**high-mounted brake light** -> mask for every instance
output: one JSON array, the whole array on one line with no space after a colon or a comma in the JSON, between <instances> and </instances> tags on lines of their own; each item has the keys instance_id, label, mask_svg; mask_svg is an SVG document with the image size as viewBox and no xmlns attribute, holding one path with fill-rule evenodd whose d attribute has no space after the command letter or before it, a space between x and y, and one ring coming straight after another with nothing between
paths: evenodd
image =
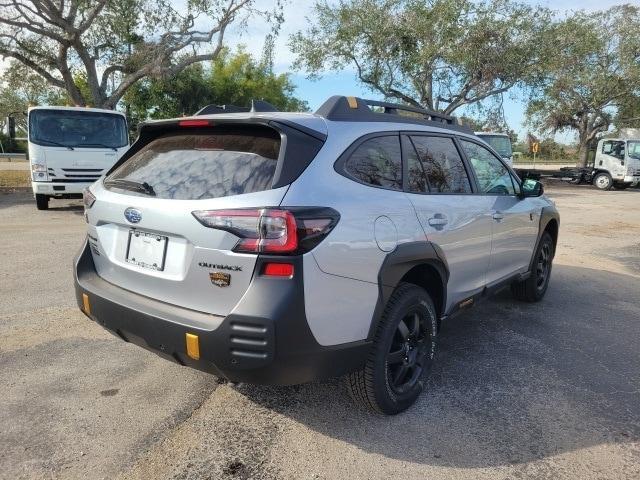
<instances>
[{"instance_id":1,"label":"high-mounted brake light","mask_svg":"<svg viewBox=\"0 0 640 480\"><path fill-rule=\"evenodd\" d=\"M181 127L202 127L209 126L210 124L209 120L203 120L200 119L196 120L182 120L177 123Z\"/></svg>"},{"instance_id":2,"label":"high-mounted brake light","mask_svg":"<svg viewBox=\"0 0 640 480\"><path fill-rule=\"evenodd\" d=\"M317 207L301 207L284 210L275 208L218 210L204 211L194 211L193 215L202 224L207 227L227 231L240 238L232 251L245 253L294 254L308 251L317 245L332 229L338 221L339 215L333 209Z\"/></svg>"}]
</instances>

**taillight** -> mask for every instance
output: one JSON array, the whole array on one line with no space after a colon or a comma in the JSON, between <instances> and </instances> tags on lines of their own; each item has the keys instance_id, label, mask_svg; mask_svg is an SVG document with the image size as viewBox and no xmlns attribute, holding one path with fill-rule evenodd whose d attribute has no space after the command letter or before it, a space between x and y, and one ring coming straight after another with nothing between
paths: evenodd
<instances>
[{"instance_id":1,"label":"taillight","mask_svg":"<svg viewBox=\"0 0 640 480\"><path fill-rule=\"evenodd\" d=\"M312 249L332 230L340 217L334 209L319 207L297 207L284 210L275 208L193 211L194 217L206 227L229 231L240 238L232 251L246 253L293 254L303 253Z\"/></svg>"},{"instance_id":2,"label":"taillight","mask_svg":"<svg viewBox=\"0 0 640 480\"><path fill-rule=\"evenodd\" d=\"M83 190L83 201L85 209L90 209L96 201L96 197L92 194L88 187Z\"/></svg>"}]
</instances>

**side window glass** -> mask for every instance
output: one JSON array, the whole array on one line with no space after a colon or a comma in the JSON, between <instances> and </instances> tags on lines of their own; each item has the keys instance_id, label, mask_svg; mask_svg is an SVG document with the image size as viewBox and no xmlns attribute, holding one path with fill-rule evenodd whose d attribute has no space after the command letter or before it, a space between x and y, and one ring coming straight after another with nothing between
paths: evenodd
<instances>
[{"instance_id":1,"label":"side window glass","mask_svg":"<svg viewBox=\"0 0 640 480\"><path fill-rule=\"evenodd\" d=\"M350 175L364 183L375 186L398 190L402 190L402 169L399 136L385 136L372 138L364 142L354 151L345 164L345 169Z\"/></svg>"},{"instance_id":2,"label":"side window glass","mask_svg":"<svg viewBox=\"0 0 640 480\"><path fill-rule=\"evenodd\" d=\"M471 193L471 185L465 167L452 138L443 137L413 136L411 138L425 171L431 193Z\"/></svg>"},{"instance_id":3,"label":"side window glass","mask_svg":"<svg viewBox=\"0 0 640 480\"><path fill-rule=\"evenodd\" d=\"M403 151L407 160L407 169L408 167L407 177L408 191L415 193L424 193L428 192L428 186L425 172L423 166L411 141L408 136L402 136L402 145Z\"/></svg>"},{"instance_id":4,"label":"side window glass","mask_svg":"<svg viewBox=\"0 0 640 480\"><path fill-rule=\"evenodd\" d=\"M606 154L610 154L612 153L612 149L613 143L612 141L604 141L602 147L602 153Z\"/></svg>"},{"instance_id":5,"label":"side window glass","mask_svg":"<svg viewBox=\"0 0 640 480\"><path fill-rule=\"evenodd\" d=\"M515 190L510 173L504 164L499 160L487 149L475 143L464 140L461 140L463 148L476 174L481 192L493 195L515 195Z\"/></svg>"}]
</instances>

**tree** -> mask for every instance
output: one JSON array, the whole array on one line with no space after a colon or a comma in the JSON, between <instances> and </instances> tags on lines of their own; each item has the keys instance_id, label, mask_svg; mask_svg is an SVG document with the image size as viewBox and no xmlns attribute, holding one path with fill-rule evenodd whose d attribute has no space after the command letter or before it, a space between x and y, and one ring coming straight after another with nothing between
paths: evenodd
<instances>
[{"instance_id":1,"label":"tree","mask_svg":"<svg viewBox=\"0 0 640 480\"><path fill-rule=\"evenodd\" d=\"M465 105L469 105L506 91L515 85L536 80L542 67L545 49L545 33L551 19L547 10L505 0L483 1L463 0L341 0L336 6L324 0L318 0L314 8L314 19L307 19L311 26L305 31L298 32L290 38L290 46L297 57L294 66L306 70L311 78L318 77L324 69L337 70L354 67L358 78L364 85L388 98L399 100L410 105L439 110L448 114Z\"/></svg>"},{"instance_id":2,"label":"tree","mask_svg":"<svg viewBox=\"0 0 640 480\"><path fill-rule=\"evenodd\" d=\"M0 79L0 131L5 128L6 117L13 113L16 120L18 130L26 133L26 116L21 114L26 112L29 106L66 103L66 96L64 91L51 87L42 77L16 61L11 61Z\"/></svg>"},{"instance_id":3,"label":"tree","mask_svg":"<svg viewBox=\"0 0 640 480\"><path fill-rule=\"evenodd\" d=\"M144 78L176 75L191 64L216 59L222 49L226 30L231 24L245 21L250 15L263 14L270 20L281 21L277 3L274 12L258 11L254 6L255 0L185 0L184 7L180 12L169 0L72 0L55 2L51 0L3 0L0 4L0 55L14 59L38 74L54 87L64 89L75 104L113 108L132 85ZM88 88L84 93L78 84L77 79L84 79Z\"/></svg>"},{"instance_id":4,"label":"tree","mask_svg":"<svg viewBox=\"0 0 640 480\"><path fill-rule=\"evenodd\" d=\"M242 106L248 105L251 99L261 99L267 101L283 111L308 111L308 105L294 96L295 87L287 74L275 75L266 61L257 61L249 54L241 49L233 54L224 48L211 65L198 64L190 66L174 77L161 79L149 79L135 85L125 96L125 102L130 105L131 114L135 122L150 118L165 118L194 113L205 105L212 104L232 104Z\"/></svg>"},{"instance_id":5,"label":"tree","mask_svg":"<svg viewBox=\"0 0 640 480\"><path fill-rule=\"evenodd\" d=\"M589 147L597 139L597 135L608 130L615 116L617 108L640 90L640 8L629 5L612 7L606 12L589 13L579 12L553 26L557 47L552 55L549 72L541 87L528 104L527 111L529 122L534 128L543 133L554 133L575 130L578 137L578 164L583 166L587 163Z\"/></svg>"}]
</instances>

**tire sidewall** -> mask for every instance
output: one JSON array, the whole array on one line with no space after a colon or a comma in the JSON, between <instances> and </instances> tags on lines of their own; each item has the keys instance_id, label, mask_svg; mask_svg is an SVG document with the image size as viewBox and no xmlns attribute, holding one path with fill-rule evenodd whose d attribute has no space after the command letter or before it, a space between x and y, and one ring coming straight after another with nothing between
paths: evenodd
<instances>
[{"instance_id":1,"label":"tire sidewall","mask_svg":"<svg viewBox=\"0 0 640 480\"><path fill-rule=\"evenodd\" d=\"M549 244L550 248L551 256L549 263L546 281L542 289L537 289L537 283L534 284L536 298L541 299L545 294L550 282L551 272L552 274L553 259L555 255L555 251L552 238L549 234L545 232L542 237L538 248L536 252L536 263L545 243L546 244Z\"/></svg>"},{"instance_id":2,"label":"tire sidewall","mask_svg":"<svg viewBox=\"0 0 640 480\"><path fill-rule=\"evenodd\" d=\"M402 411L412 405L423 390L423 379L428 375L436 354L437 324L437 317L433 303L426 291L416 286L409 286L399 300L387 311L382 326L382 330L376 349L373 368L376 401L384 414L393 414ZM427 324L425 327L429 329L430 344L427 356L429 360L422 374L422 378L418 381L414 387L404 394L399 394L391 387L386 360L394 335L399 323L404 317L406 313L416 307L424 313Z\"/></svg>"},{"instance_id":3,"label":"tire sidewall","mask_svg":"<svg viewBox=\"0 0 640 480\"><path fill-rule=\"evenodd\" d=\"M612 177L609 175L605 173L598 173L594 178L594 182L593 182L596 187L597 188L601 190L608 190L612 188L613 182ZM598 184L598 179L602 177L604 177L608 179L608 185L605 187L600 187Z\"/></svg>"}]
</instances>

